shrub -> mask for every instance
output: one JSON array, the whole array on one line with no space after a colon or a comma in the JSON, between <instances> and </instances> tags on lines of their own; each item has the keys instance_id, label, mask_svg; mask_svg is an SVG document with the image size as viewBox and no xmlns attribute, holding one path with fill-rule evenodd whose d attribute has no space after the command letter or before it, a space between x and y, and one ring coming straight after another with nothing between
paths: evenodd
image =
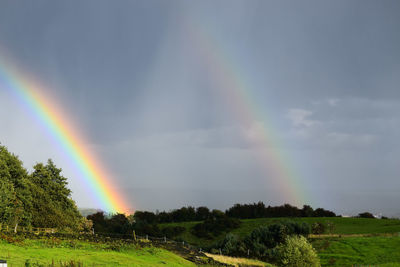
<instances>
[{"instance_id":1,"label":"shrub","mask_svg":"<svg viewBox=\"0 0 400 267\"><path fill-rule=\"evenodd\" d=\"M168 238L173 238L179 235L185 231L186 229L185 227L179 226L168 226L170 227L166 227L161 230L162 234Z\"/></svg>"},{"instance_id":2,"label":"shrub","mask_svg":"<svg viewBox=\"0 0 400 267\"><path fill-rule=\"evenodd\" d=\"M365 213L361 213L356 217L363 218L375 218L374 215L368 212L363 212Z\"/></svg>"},{"instance_id":3,"label":"shrub","mask_svg":"<svg viewBox=\"0 0 400 267\"><path fill-rule=\"evenodd\" d=\"M240 240L238 236L230 233L229 232L221 242L217 243L216 247L221 249L222 253L225 255L241 256L245 255L247 250L244 243Z\"/></svg>"},{"instance_id":4,"label":"shrub","mask_svg":"<svg viewBox=\"0 0 400 267\"><path fill-rule=\"evenodd\" d=\"M276 259L279 266L295 266L293 267L302 266L321 266L319 259L316 252L309 242L308 242L306 238L302 236L292 236L286 238L284 243L278 245L275 251L276 253Z\"/></svg>"},{"instance_id":5,"label":"shrub","mask_svg":"<svg viewBox=\"0 0 400 267\"><path fill-rule=\"evenodd\" d=\"M316 222L314 223L313 223L311 227L312 229L312 233L315 234L321 234L325 233L326 229L326 226L321 222Z\"/></svg>"},{"instance_id":6,"label":"shrub","mask_svg":"<svg viewBox=\"0 0 400 267\"><path fill-rule=\"evenodd\" d=\"M240 226L240 222L238 219L232 218L227 217L223 215L219 216L219 215L215 217L210 219L205 220L203 223L196 224L192 229L192 233L196 236L202 238L212 239L213 236L217 236L224 232L227 232Z\"/></svg>"},{"instance_id":7,"label":"shrub","mask_svg":"<svg viewBox=\"0 0 400 267\"><path fill-rule=\"evenodd\" d=\"M258 258L267 260L273 258L273 248L279 244L285 241L286 237L292 235L308 235L310 232L310 228L309 224L305 223L301 223L289 221L285 221L267 226L260 227L254 230L244 239L244 243L247 248L250 249L251 253Z\"/></svg>"}]
</instances>

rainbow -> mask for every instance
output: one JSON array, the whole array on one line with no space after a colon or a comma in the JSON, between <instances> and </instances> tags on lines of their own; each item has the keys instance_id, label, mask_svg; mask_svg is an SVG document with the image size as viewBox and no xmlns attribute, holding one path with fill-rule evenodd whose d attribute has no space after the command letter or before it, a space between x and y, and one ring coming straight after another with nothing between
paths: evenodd
<instances>
[{"instance_id":1,"label":"rainbow","mask_svg":"<svg viewBox=\"0 0 400 267\"><path fill-rule=\"evenodd\" d=\"M81 179L86 185L91 192L97 202L103 210L114 213L118 212L123 213L133 212L131 208L125 200L113 188L111 182L115 183L111 176L91 151L85 148L85 142L77 127L73 125L72 121L67 115L65 111L61 109L57 102L55 97L50 97L49 92L45 87L37 82L27 73L21 72L13 65L11 60L6 59L4 56L0 56L0 88L4 88L14 95L27 111L38 120L57 144L61 148L77 169Z\"/></svg>"},{"instance_id":2,"label":"rainbow","mask_svg":"<svg viewBox=\"0 0 400 267\"><path fill-rule=\"evenodd\" d=\"M256 104L251 86L245 79L245 70L240 69L240 67L226 51L221 43L219 43L212 33L212 27L205 27L204 23L196 23L193 18L187 18L183 24L185 33L189 38L189 42L194 52L212 75L212 79L216 88L218 88L228 100L232 106L232 110L242 125L250 128L257 124L256 130L257 134L253 137L254 141L257 145L258 159L261 167L264 168L265 176L271 178L276 182L275 187L284 198L287 203L300 206L310 201L305 196L301 184L300 178L295 173L287 156L283 155L279 150L280 144L279 139L274 133L266 115ZM261 121L265 123L258 123Z\"/></svg>"}]
</instances>

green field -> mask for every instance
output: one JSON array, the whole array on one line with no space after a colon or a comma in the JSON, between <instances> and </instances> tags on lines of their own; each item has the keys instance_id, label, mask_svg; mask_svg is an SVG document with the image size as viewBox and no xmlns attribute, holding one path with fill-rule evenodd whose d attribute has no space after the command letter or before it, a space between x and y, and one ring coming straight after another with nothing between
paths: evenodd
<instances>
[{"instance_id":1,"label":"green field","mask_svg":"<svg viewBox=\"0 0 400 267\"><path fill-rule=\"evenodd\" d=\"M332 218L264 218L243 220L241 226L232 232L243 237L259 226L271 224L284 220L302 221L307 223L322 222L330 222L334 224L333 234L344 235L341 237L315 238L310 239L317 251L323 266L350 266L354 265L379 266L400 266L400 236L395 234L400 232L400 220L390 219ZM4 240L0 240L0 259L7 259L9 266L24 266L27 260L30 260L31 266L47 266L53 263L57 266L65 266L71 262L83 264L83 266L196 266L195 264L169 251L154 247L142 247L132 244L98 243L86 241L66 240L60 240L56 238L41 239L13 240L9 243ZM185 226L186 230L179 238L198 246L206 248L212 243L224 238L225 233L212 240L198 238L191 234L190 228L198 222L186 222L184 223L162 224L160 228L173 225ZM349 237L350 234L364 234L372 236ZM393 234L393 236L383 236L383 234Z\"/></svg>"},{"instance_id":2,"label":"green field","mask_svg":"<svg viewBox=\"0 0 400 267\"><path fill-rule=\"evenodd\" d=\"M320 222L324 223L329 222L334 224L334 228L331 234L338 234L344 236L335 238L311 239L313 245L317 250L323 266L392 266L400 266L400 220L396 219L376 219L354 218L345 218L336 217L332 218L267 218L242 220L241 226L231 232L243 237L250 233L254 229L261 226L279 222L283 220L289 220L306 222L311 224L315 222ZM224 238L224 233L212 240L198 238L190 233L190 228L199 222L186 222L184 223L162 224L161 228L170 225L175 225L184 226L187 230L178 237L190 243L203 247L205 247ZM355 234L371 235L372 236L352 237L345 236ZM393 236L382 236L385 234L393 234Z\"/></svg>"},{"instance_id":3,"label":"green field","mask_svg":"<svg viewBox=\"0 0 400 267\"><path fill-rule=\"evenodd\" d=\"M383 237L375 236L373 237L352 237L338 238L320 239L312 241L312 245L317 249L322 265L329 266L350 266L354 265L361 266L400 266L400 237Z\"/></svg>"},{"instance_id":4,"label":"green field","mask_svg":"<svg viewBox=\"0 0 400 267\"><path fill-rule=\"evenodd\" d=\"M310 224L317 222L321 222L323 223L330 222L334 224L333 234L372 234L395 233L400 233L400 220L396 219L377 219L355 218L344 218L340 217L322 218L309 217L305 218L271 218L249 219L241 220L241 226L231 232L243 237L250 233L254 229L261 226L279 222L279 221L288 220L306 222ZM221 234L221 235L212 240L202 239L191 234L190 229L191 227L200 222L184 222L178 223L160 224L160 228L168 226L182 226L186 228L185 232L177 237L197 246L206 247L212 243L220 240L224 238L225 234Z\"/></svg>"},{"instance_id":5,"label":"green field","mask_svg":"<svg viewBox=\"0 0 400 267\"><path fill-rule=\"evenodd\" d=\"M13 244L10 244L0 239L0 259L6 259L9 266L24 266L28 259L32 266L47 266L54 263L54 266L66 266L67 263L84 264L79 266L175 266L184 266L191 267L197 265L180 257L173 253L163 249L152 247L139 248L133 245L116 248L106 244L102 244L76 241L64 241L40 240L27 240Z\"/></svg>"}]
</instances>

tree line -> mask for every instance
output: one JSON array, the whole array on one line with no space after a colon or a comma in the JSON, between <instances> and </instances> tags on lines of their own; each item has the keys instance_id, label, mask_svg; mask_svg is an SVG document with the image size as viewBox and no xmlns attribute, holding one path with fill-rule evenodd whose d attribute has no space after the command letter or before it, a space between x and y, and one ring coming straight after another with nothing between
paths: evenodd
<instances>
[{"instance_id":1,"label":"tree line","mask_svg":"<svg viewBox=\"0 0 400 267\"><path fill-rule=\"evenodd\" d=\"M260 218L281 217L334 217L338 216L334 212L321 208L313 209L310 205L305 205L300 209L289 204L285 204L280 206L266 206L262 201L257 203L247 204L236 204L224 212L216 209L211 210L204 206L195 208L191 206L184 207L167 212L168 211L156 212L156 213L148 211L136 211L134 215L136 220L146 222L150 224L157 223L187 222L188 221L203 221L212 218L216 218L225 215L228 217L242 219Z\"/></svg>"}]
</instances>

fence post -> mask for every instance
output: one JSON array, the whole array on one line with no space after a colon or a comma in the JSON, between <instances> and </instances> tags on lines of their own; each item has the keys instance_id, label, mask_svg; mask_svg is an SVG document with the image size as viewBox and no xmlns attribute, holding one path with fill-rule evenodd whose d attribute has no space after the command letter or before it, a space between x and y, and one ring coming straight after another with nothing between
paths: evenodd
<instances>
[{"instance_id":1,"label":"fence post","mask_svg":"<svg viewBox=\"0 0 400 267\"><path fill-rule=\"evenodd\" d=\"M247 254L249 257L249 252L250 250L248 249Z\"/></svg>"},{"instance_id":2,"label":"fence post","mask_svg":"<svg viewBox=\"0 0 400 267\"><path fill-rule=\"evenodd\" d=\"M146 239L148 242L148 235L146 233Z\"/></svg>"},{"instance_id":3,"label":"fence post","mask_svg":"<svg viewBox=\"0 0 400 267\"><path fill-rule=\"evenodd\" d=\"M94 228L92 228L92 235L94 235Z\"/></svg>"},{"instance_id":4,"label":"fence post","mask_svg":"<svg viewBox=\"0 0 400 267\"><path fill-rule=\"evenodd\" d=\"M184 246L184 241L182 241L182 245Z\"/></svg>"},{"instance_id":5,"label":"fence post","mask_svg":"<svg viewBox=\"0 0 400 267\"><path fill-rule=\"evenodd\" d=\"M136 237L135 230L133 230L133 237L136 243Z\"/></svg>"},{"instance_id":6,"label":"fence post","mask_svg":"<svg viewBox=\"0 0 400 267\"><path fill-rule=\"evenodd\" d=\"M164 240L165 244L167 241L166 240L166 236L164 236Z\"/></svg>"},{"instance_id":7,"label":"fence post","mask_svg":"<svg viewBox=\"0 0 400 267\"><path fill-rule=\"evenodd\" d=\"M199 250L200 254L202 252L202 248L200 248Z\"/></svg>"},{"instance_id":8,"label":"fence post","mask_svg":"<svg viewBox=\"0 0 400 267\"><path fill-rule=\"evenodd\" d=\"M221 248L219 250L220 255L222 255Z\"/></svg>"}]
</instances>

